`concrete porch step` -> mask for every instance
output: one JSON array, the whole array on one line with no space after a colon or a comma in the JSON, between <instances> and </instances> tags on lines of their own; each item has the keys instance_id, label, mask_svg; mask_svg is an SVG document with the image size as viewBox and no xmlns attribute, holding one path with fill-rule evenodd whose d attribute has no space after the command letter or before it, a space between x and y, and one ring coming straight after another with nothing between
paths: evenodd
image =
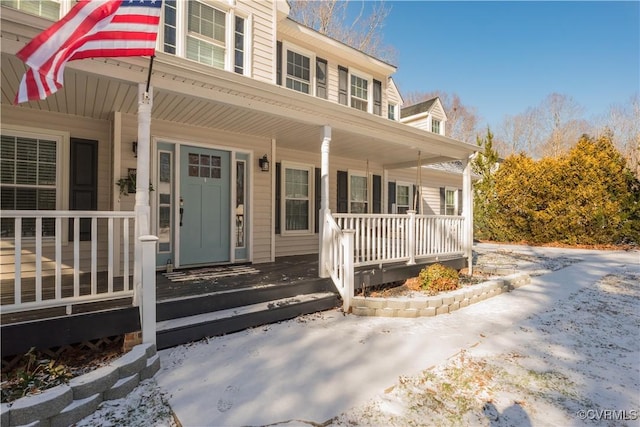
<instances>
[{"instance_id":1,"label":"concrete porch step","mask_svg":"<svg viewBox=\"0 0 640 427\"><path fill-rule=\"evenodd\" d=\"M198 340L208 336L217 336L240 331L248 328L281 321L291 319L300 315L331 309L339 306L338 294L332 292L316 292L261 302L248 305L172 319L159 321L157 325L157 349L162 349Z\"/></svg>"}]
</instances>

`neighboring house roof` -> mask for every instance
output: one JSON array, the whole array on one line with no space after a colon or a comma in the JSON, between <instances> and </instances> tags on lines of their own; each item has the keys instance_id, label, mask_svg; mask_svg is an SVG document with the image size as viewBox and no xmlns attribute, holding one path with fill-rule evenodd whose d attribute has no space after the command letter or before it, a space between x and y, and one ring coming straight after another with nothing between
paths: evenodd
<instances>
[{"instance_id":1,"label":"neighboring house roof","mask_svg":"<svg viewBox=\"0 0 640 427\"><path fill-rule=\"evenodd\" d=\"M461 160L456 160L454 161L435 163L424 166L426 168L436 170L442 172L454 174L462 175L464 171L464 167ZM479 179L480 176L472 172L472 179Z\"/></svg>"},{"instance_id":2,"label":"neighboring house roof","mask_svg":"<svg viewBox=\"0 0 640 427\"><path fill-rule=\"evenodd\" d=\"M416 115L430 111L432 107L438 98L437 97L420 103L405 107L401 108L401 118L404 118Z\"/></svg>"}]
</instances>

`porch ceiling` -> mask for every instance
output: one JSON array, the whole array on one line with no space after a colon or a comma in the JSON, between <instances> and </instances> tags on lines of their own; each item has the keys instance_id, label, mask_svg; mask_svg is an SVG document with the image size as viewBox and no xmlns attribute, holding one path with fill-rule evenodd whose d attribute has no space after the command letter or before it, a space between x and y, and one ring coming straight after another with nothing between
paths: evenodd
<instances>
[{"instance_id":1,"label":"porch ceiling","mask_svg":"<svg viewBox=\"0 0 640 427\"><path fill-rule=\"evenodd\" d=\"M397 165L415 162L420 151L424 162L467 158L477 147L399 123L254 79L219 70L159 52L154 64L151 82L154 89L152 119L174 122L185 125L220 129L235 133L276 139L277 147L320 153L322 127L328 124L332 129L331 155L356 159L370 159L386 165ZM64 86L60 91L43 101L25 103L15 107L11 106L26 66L14 56L16 51L27 42L28 37L6 33L3 27L2 37L1 100L3 108L20 108L53 111L65 114L108 120L115 110L129 115L137 112L137 83L146 81L149 63L147 58L95 59L70 62L66 68Z\"/></svg>"}]
</instances>

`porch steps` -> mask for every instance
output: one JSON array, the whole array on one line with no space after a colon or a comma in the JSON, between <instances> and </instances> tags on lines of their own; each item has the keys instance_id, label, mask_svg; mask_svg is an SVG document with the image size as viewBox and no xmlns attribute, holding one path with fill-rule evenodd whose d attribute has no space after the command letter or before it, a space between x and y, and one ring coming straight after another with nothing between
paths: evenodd
<instances>
[{"instance_id":1,"label":"porch steps","mask_svg":"<svg viewBox=\"0 0 640 427\"><path fill-rule=\"evenodd\" d=\"M290 319L300 315L331 309L340 305L336 291L330 279L314 278L306 278L300 280L274 284L264 284L227 289L209 293L162 300L157 303L157 346L161 349L183 344L210 336L224 335L249 328Z\"/></svg>"}]
</instances>

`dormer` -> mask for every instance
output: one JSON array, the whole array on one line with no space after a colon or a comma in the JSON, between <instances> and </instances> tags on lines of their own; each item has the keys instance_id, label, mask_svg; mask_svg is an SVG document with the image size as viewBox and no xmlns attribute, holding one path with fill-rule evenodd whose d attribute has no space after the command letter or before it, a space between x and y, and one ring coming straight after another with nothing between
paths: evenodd
<instances>
[{"instance_id":1,"label":"dormer","mask_svg":"<svg viewBox=\"0 0 640 427\"><path fill-rule=\"evenodd\" d=\"M406 124L434 133L445 136L445 125L447 118L441 102L439 98L435 98L412 105L402 109L400 121Z\"/></svg>"}]
</instances>

